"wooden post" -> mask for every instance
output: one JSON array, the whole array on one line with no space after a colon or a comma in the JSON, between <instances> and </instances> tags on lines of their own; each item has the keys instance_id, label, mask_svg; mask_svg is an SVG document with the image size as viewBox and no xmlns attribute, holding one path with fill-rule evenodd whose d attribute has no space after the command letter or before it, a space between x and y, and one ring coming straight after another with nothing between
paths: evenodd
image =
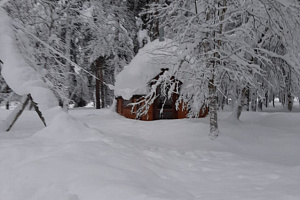
<instances>
[{"instance_id":1,"label":"wooden post","mask_svg":"<svg viewBox=\"0 0 300 200\"><path fill-rule=\"evenodd\" d=\"M17 120L21 115L26 107L29 103L30 101L38 115L42 121L45 127L46 127L46 123L44 117L43 118L42 113L39 109L36 102L34 102L30 94L29 93L26 97L16 109L20 109L15 111L17 112L14 114L14 111L12 114L16 116L13 116L13 118L12 122L11 122L6 130L6 132L10 131L13 126ZM10 116L9 117L10 119Z\"/></svg>"},{"instance_id":2,"label":"wooden post","mask_svg":"<svg viewBox=\"0 0 300 200\"><path fill-rule=\"evenodd\" d=\"M28 98L29 98L31 102L31 106L33 106L33 107L37 113L39 117L42 121L45 127L47 126L44 118L42 115L42 113L39 109L36 102L34 102L30 94L28 94Z\"/></svg>"},{"instance_id":3,"label":"wooden post","mask_svg":"<svg viewBox=\"0 0 300 200\"><path fill-rule=\"evenodd\" d=\"M26 107L27 106L30 99L28 95L23 103L22 101L21 104L22 104L20 108L17 112L13 120L6 130L7 132L10 131L10 130L13 126L19 117L23 112ZM17 109L20 107L15 108Z\"/></svg>"}]
</instances>

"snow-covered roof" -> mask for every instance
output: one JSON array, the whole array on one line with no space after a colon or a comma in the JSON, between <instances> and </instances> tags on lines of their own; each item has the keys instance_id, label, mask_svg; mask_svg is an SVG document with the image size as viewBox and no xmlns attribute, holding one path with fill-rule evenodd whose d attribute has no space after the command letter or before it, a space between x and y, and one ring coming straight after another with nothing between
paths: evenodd
<instances>
[{"instance_id":1,"label":"snow-covered roof","mask_svg":"<svg viewBox=\"0 0 300 200\"><path fill-rule=\"evenodd\" d=\"M169 56L171 55L175 55L176 45L169 39L165 39L165 41L161 42L157 39L145 45L144 47L140 49L138 53L133 59L128 66L124 66L126 67L116 76L115 91L115 96L117 97L121 96L124 99L130 99L134 95L142 95L148 93L149 89L148 82L161 72L161 68L168 68L170 72L172 72L177 60L175 56Z\"/></svg>"}]
</instances>

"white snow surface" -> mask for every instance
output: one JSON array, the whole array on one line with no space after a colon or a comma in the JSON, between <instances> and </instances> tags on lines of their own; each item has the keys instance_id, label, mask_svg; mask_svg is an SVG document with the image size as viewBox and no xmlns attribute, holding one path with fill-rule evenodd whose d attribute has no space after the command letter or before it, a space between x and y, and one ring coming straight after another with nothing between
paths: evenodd
<instances>
[{"instance_id":1,"label":"white snow surface","mask_svg":"<svg viewBox=\"0 0 300 200\"><path fill-rule=\"evenodd\" d=\"M139 45L141 48L144 44L144 40L145 41L148 43L149 43L151 42L148 32L149 31L145 29L143 30L139 30L137 35L138 43L139 41Z\"/></svg>"},{"instance_id":2,"label":"white snow surface","mask_svg":"<svg viewBox=\"0 0 300 200\"><path fill-rule=\"evenodd\" d=\"M123 70L116 76L115 89L115 96L121 96L125 99L130 99L134 95L140 95L147 94L149 89L148 82L161 72L161 68L168 68L171 73L175 66L177 59L173 56L169 56L175 54L176 50L175 44L169 39L165 39L165 41L161 42L157 39L147 44L139 50L138 54L134 57L128 66L125 66Z\"/></svg>"},{"instance_id":3,"label":"white snow surface","mask_svg":"<svg viewBox=\"0 0 300 200\"><path fill-rule=\"evenodd\" d=\"M45 129L34 111L27 111L22 115L10 133L0 131L0 200L142 200L277 200L300 200L300 123L300 114L280 112L258 113L250 112L242 114L241 121L233 121L227 120L230 113L220 113L220 128L222 133L216 141L208 139L209 124L207 118L199 119L165 120L148 122L126 119L109 110L77 109L70 110L69 114L60 112ZM5 118L12 111L0 110L0 120Z\"/></svg>"},{"instance_id":4,"label":"white snow surface","mask_svg":"<svg viewBox=\"0 0 300 200\"><path fill-rule=\"evenodd\" d=\"M0 7L4 6L3 5L9 1L10 0L1 0L0 3Z\"/></svg>"},{"instance_id":5,"label":"white snow surface","mask_svg":"<svg viewBox=\"0 0 300 200\"><path fill-rule=\"evenodd\" d=\"M19 95L26 95L30 93L33 98L35 102L37 102L41 110L52 108L58 105L58 101L53 93L42 80L34 69L28 65L20 53L17 47L12 29L11 21L4 10L0 6L0 58L4 64L3 64L1 73L7 83L13 91Z\"/></svg>"}]
</instances>

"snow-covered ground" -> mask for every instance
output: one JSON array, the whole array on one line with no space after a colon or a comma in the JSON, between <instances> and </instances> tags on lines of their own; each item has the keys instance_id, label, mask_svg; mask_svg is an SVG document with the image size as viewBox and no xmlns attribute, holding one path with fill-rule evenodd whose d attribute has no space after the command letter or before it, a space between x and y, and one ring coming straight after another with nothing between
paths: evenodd
<instances>
[{"instance_id":1,"label":"snow-covered ground","mask_svg":"<svg viewBox=\"0 0 300 200\"><path fill-rule=\"evenodd\" d=\"M0 132L0 200L222 200L300 200L300 113L295 112L291 113L280 112L242 113L241 122L231 121L225 119L231 114L226 112L220 113L220 128L222 133L218 139L213 141L208 138L208 119L165 120L149 122L135 121L124 118L108 110L80 109L72 109L68 114L58 111L56 116L46 129L34 111L25 111L10 133ZM10 111L0 110L0 121L4 119Z\"/></svg>"}]
</instances>

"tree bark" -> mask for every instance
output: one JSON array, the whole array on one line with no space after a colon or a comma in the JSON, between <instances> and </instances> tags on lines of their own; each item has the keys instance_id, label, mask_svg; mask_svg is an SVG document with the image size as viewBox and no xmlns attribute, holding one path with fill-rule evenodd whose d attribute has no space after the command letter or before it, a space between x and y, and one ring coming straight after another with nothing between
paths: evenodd
<instances>
[{"instance_id":1,"label":"tree bark","mask_svg":"<svg viewBox=\"0 0 300 200\"><path fill-rule=\"evenodd\" d=\"M259 111L262 111L263 107L263 100L260 98L259 97L258 104L257 106Z\"/></svg>"},{"instance_id":2,"label":"tree bark","mask_svg":"<svg viewBox=\"0 0 300 200\"><path fill-rule=\"evenodd\" d=\"M10 106L10 104L8 100L6 103L6 109L9 110Z\"/></svg>"},{"instance_id":3,"label":"tree bark","mask_svg":"<svg viewBox=\"0 0 300 200\"><path fill-rule=\"evenodd\" d=\"M293 97L290 92L287 94L287 99L288 103L287 101L288 105L288 110L291 111L292 111L293 103Z\"/></svg>"},{"instance_id":4,"label":"tree bark","mask_svg":"<svg viewBox=\"0 0 300 200\"><path fill-rule=\"evenodd\" d=\"M289 111L292 111L293 103L293 99L294 99L292 95L292 85L291 81L292 77L290 76L292 76L291 71L291 67L289 70L288 80L289 78L288 82L288 86L287 91L288 89L287 94L287 100L286 98L287 102L287 106Z\"/></svg>"},{"instance_id":5,"label":"tree bark","mask_svg":"<svg viewBox=\"0 0 300 200\"><path fill-rule=\"evenodd\" d=\"M96 109L104 108L105 106L104 84L103 83L104 79L103 78L103 70L104 62L105 58L101 56L95 62L95 67L94 67L96 79L95 95L96 101Z\"/></svg>"},{"instance_id":6,"label":"tree bark","mask_svg":"<svg viewBox=\"0 0 300 200\"><path fill-rule=\"evenodd\" d=\"M209 102L210 122L210 132L209 136L211 139L215 139L219 136L218 123L217 113L218 103L217 89L215 83L215 70L216 72L217 61L216 61L219 56L217 53L214 53L213 58L214 56L212 64L208 64L208 65L211 69L211 78L209 81L208 90L209 88ZM218 6L223 6L224 8L218 11L217 16L221 22L222 21L224 20L224 14L226 13L226 9L227 1L223 0L223 5L222 5L218 3ZM220 48L222 44L220 40L216 40L216 32L219 32L220 35L223 31L223 25L221 24L218 31L213 31L213 35L214 39L218 44L218 46L216 46L214 42L213 47L215 49L216 49ZM207 20L211 19L210 15L214 16L215 15L213 10L207 14ZM206 49L208 49L209 45L208 43Z\"/></svg>"},{"instance_id":7,"label":"tree bark","mask_svg":"<svg viewBox=\"0 0 300 200\"><path fill-rule=\"evenodd\" d=\"M245 99L246 101L245 106L247 111L250 111L250 89L248 85L246 88L245 95Z\"/></svg>"},{"instance_id":8,"label":"tree bark","mask_svg":"<svg viewBox=\"0 0 300 200\"><path fill-rule=\"evenodd\" d=\"M268 90L265 94L265 107L267 108L269 105L269 94Z\"/></svg>"},{"instance_id":9,"label":"tree bark","mask_svg":"<svg viewBox=\"0 0 300 200\"><path fill-rule=\"evenodd\" d=\"M99 63L98 59L95 64L95 71L96 79L95 96L96 100L95 101L96 105L96 109L100 109L100 79L98 67L98 61Z\"/></svg>"},{"instance_id":10,"label":"tree bark","mask_svg":"<svg viewBox=\"0 0 300 200\"><path fill-rule=\"evenodd\" d=\"M105 108L105 100L104 96L105 97L104 87L103 80L104 82L103 75L103 67L104 63L102 62L100 62L99 70L100 86L101 93L100 98L101 96L101 108Z\"/></svg>"},{"instance_id":11,"label":"tree bark","mask_svg":"<svg viewBox=\"0 0 300 200\"><path fill-rule=\"evenodd\" d=\"M10 107L10 103L9 100L7 100L6 104L6 108L8 111ZM9 88L7 84L6 88L6 92L8 95L9 91Z\"/></svg>"},{"instance_id":12,"label":"tree bark","mask_svg":"<svg viewBox=\"0 0 300 200\"><path fill-rule=\"evenodd\" d=\"M251 100L251 109L252 111L256 111L257 109L256 110L257 106L257 91L255 89L252 91Z\"/></svg>"},{"instance_id":13,"label":"tree bark","mask_svg":"<svg viewBox=\"0 0 300 200\"><path fill-rule=\"evenodd\" d=\"M235 111L236 113L236 119L238 119L238 121L241 115L244 104L245 96L246 98L247 87L244 87L241 91L239 95L239 97L237 103L237 107Z\"/></svg>"},{"instance_id":14,"label":"tree bark","mask_svg":"<svg viewBox=\"0 0 300 200\"><path fill-rule=\"evenodd\" d=\"M209 82L209 104L210 122L210 132L209 137L212 139L216 139L219 135L218 125L217 112L217 94L216 87L214 84L214 79L211 79Z\"/></svg>"}]
</instances>

